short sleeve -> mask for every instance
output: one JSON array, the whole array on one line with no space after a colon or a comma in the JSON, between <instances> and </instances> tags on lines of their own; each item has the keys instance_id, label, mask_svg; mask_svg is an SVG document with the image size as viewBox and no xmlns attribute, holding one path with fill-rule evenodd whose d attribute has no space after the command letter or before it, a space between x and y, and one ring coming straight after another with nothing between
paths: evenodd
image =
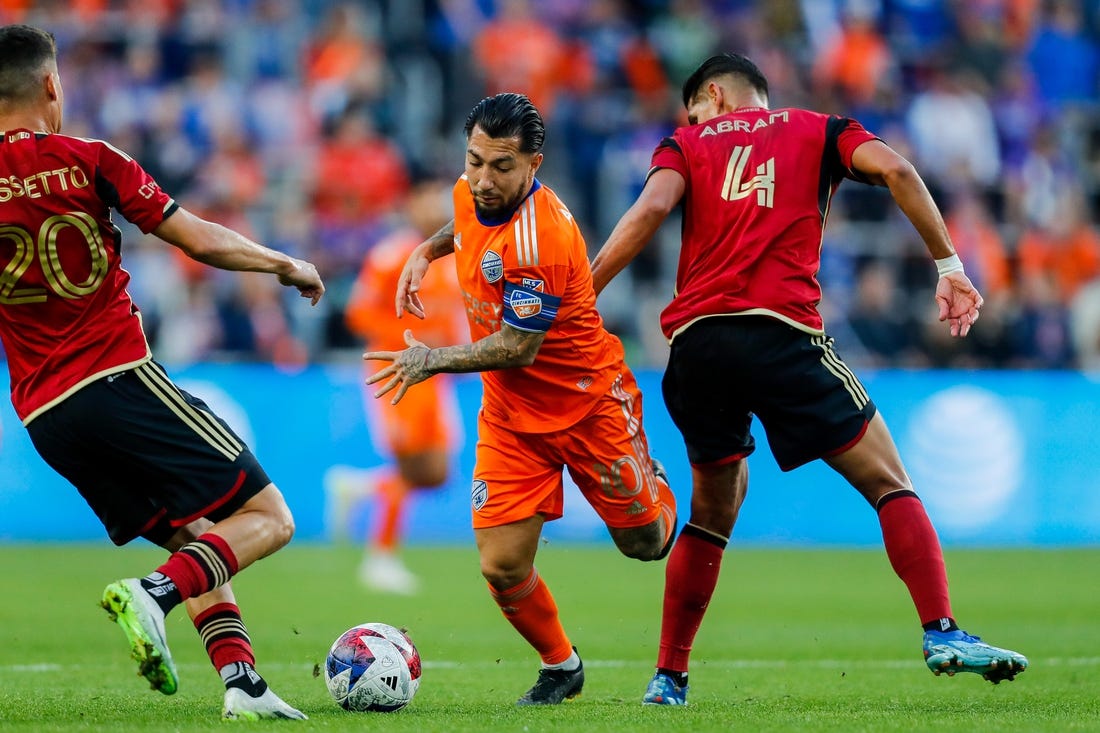
<instances>
[{"instance_id":1,"label":"short sleeve","mask_svg":"<svg viewBox=\"0 0 1100 733\"><path fill-rule=\"evenodd\" d=\"M675 137L665 137L657 146L652 156L650 169L647 174L647 179L660 169L671 169L676 171L687 180L688 176L688 166L681 147Z\"/></svg>"},{"instance_id":2,"label":"short sleeve","mask_svg":"<svg viewBox=\"0 0 1100 733\"><path fill-rule=\"evenodd\" d=\"M178 208L176 202L161 189L153 178L135 161L123 152L108 143L101 143L96 174L96 188L102 200L145 233L151 232Z\"/></svg>"},{"instance_id":3,"label":"short sleeve","mask_svg":"<svg viewBox=\"0 0 1100 733\"><path fill-rule=\"evenodd\" d=\"M852 166L852 156L856 148L866 142L879 138L865 129L859 122L849 118L841 118L840 129L836 137L836 146L840 161L844 168L851 170Z\"/></svg>"}]
</instances>

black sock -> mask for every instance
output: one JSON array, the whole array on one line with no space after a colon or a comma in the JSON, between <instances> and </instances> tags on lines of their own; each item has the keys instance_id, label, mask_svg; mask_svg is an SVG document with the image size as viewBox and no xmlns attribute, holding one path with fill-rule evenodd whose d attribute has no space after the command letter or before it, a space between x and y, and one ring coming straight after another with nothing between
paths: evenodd
<instances>
[{"instance_id":1,"label":"black sock","mask_svg":"<svg viewBox=\"0 0 1100 733\"><path fill-rule=\"evenodd\" d=\"M168 576L156 571L140 580L141 585L158 604L163 613L167 614L171 609L182 602L182 595L174 582Z\"/></svg>"},{"instance_id":2,"label":"black sock","mask_svg":"<svg viewBox=\"0 0 1100 733\"><path fill-rule=\"evenodd\" d=\"M951 632L960 629L952 617L943 617L924 624L922 628L926 631Z\"/></svg>"},{"instance_id":3,"label":"black sock","mask_svg":"<svg viewBox=\"0 0 1100 733\"><path fill-rule=\"evenodd\" d=\"M244 690L250 697L258 697L264 694L268 688L266 681L262 678L248 662L239 661L223 666L219 673L227 689L233 687Z\"/></svg>"},{"instance_id":4,"label":"black sock","mask_svg":"<svg viewBox=\"0 0 1100 733\"><path fill-rule=\"evenodd\" d=\"M664 668L657 668L656 672L670 677L678 687L686 687L688 683L688 673L675 671Z\"/></svg>"}]
</instances>

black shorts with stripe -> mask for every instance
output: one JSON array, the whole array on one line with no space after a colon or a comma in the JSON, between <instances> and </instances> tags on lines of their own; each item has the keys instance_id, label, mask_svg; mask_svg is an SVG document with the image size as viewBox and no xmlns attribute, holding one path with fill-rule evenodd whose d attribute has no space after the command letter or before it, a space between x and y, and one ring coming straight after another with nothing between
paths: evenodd
<instances>
[{"instance_id":1,"label":"black shorts with stripe","mask_svg":"<svg viewBox=\"0 0 1100 733\"><path fill-rule=\"evenodd\" d=\"M702 319L675 337L661 387L670 415L684 437L690 462L695 465L719 463L747 456L756 448L749 428L754 413L764 427L770 448L780 468L790 470L805 463L842 452L861 438L876 408L858 379L837 355L830 337L812 335L767 316L723 316Z\"/></svg>"},{"instance_id":2,"label":"black shorts with stripe","mask_svg":"<svg viewBox=\"0 0 1100 733\"><path fill-rule=\"evenodd\" d=\"M122 545L139 536L161 545L179 528L203 516L215 522L228 516L271 482L245 443L201 400L176 387L159 364L152 362L97 380L35 418L27 427L33 445L46 462L75 486L99 518L114 543Z\"/></svg>"}]
</instances>

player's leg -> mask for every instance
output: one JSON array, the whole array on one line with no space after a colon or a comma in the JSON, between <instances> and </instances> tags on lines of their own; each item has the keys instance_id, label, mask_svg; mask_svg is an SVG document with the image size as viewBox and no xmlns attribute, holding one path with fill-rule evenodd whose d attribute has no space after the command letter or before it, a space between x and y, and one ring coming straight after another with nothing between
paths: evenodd
<instances>
[{"instance_id":1,"label":"player's leg","mask_svg":"<svg viewBox=\"0 0 1100 733\"><path fill-rule=\"evenodd\" d=\"M543 522L540 515L505 525L475 529L483 577L488 581L491 595L508 621L538 653L542 662L538 680L515 704L522 706L556 704L580 694L584 681L584 673L580 658L568 639L560 620L556 603L547 585L533 565Z\"/></svg>"},{"instance_id":2,"label":"player's leg","mask_svg":"<svg viewBox=\"0 0 1100 733\"><path fill-rule=\"evenodd\" d=\"M126 633L143 674L163 693L173 691L177 683L163 634L163 617L179 603L200 597L226 584L239 570L284 546L294 534L294 520L283 498L246 445L204 402L177 388L158 365L151 362L101 381L66 413L68 428L101 457L96 470L81 493L97 497L95 503L114 541L121 544L139 535L173 551L167 561L145 578L128 578L108 585L102 603Z\"/></svg>"},{"instance_id":3,"label":"player's leg","mask_svg":"<svg viewBox=\"0 0 1100 733\"><path fill-rule=\"evenodd\" d=\"M677 517L676 501L663 466L652 457L643 424L642 395L630 370L626 368L585 419L553 439L561 451L560 456L582 493L604 521L616 546L627 557L647 561L663 559L668 554L675 536Z\"/></svg>"},{"instance_id":4,"label":"player's leg","mask_svg":"<svg viewBox=\"0 0 1100 733\"><path fill-rule=\"evenodd\" d=\"M305 719L304 714L288 705L275 694L255 668L256 662L250 639L231 587L231 582L227 582L201 595L185 600L185 606L212 663L226 687L222 716L227 719L253 720L266 719ZM202 536L213 526L209 520L199 519L179 529L163 546L173 553Z\"/></svg>"},{"instance_id":5,"label":"player's leg","mask_svg":"<svg viewBox=\"0 0 1100 733\"><path fill-rule=\"evenodd\" d=\"M542 436L520 436L485 421L483 414L479 419L479 436L472 494L473 525L480 558L481 573L488 583L490 593L506 619L537 652L541 660L541 668L535 685L517 701L518 705L557 704L580 693L584 682L584 670L579 656L564 630L553 595L533 564L543 523L561 516L563 504L562 465L547 456Z\"/></svg>"},{"instance_id":6,"label":"player's leg","mask_svg":"<svg viewBox=\"0 0 1100 733\"><path fill-rule=\"evenodd\" d=\"M102 605L125 632L142 673L156 689L166 694L173 693L179 684L164 635L164 617L179 604L208 593L224 584L241 569L284 546L293 534L293 520L280 492L273 484L269 484L222 521L215 523L199 519L176 531L163 515L144 531L146 538L169 549L175 548L168 560L144 578L127 578L109 584L105 590Z\"/></svg>"},{"instance_id":7,"label":"player's leg","mask_svg":"<svg viewBox=\"0 0 1100 733\"><path fill-rule=\"evenodd\" d=\"M686 705L690 652L717 584L726 546L747 490L748 468L745 460L737 460L730 463L692 467L693 485L690 516L676 540L666 564L660 637L655 674L643 697L643 704L664 705Z\"/></svg>"},{"instance_id":8,"label":"player's leg","mask_svg":"<svg viewBox=\"0 0 1100 733\"><path fill-rule=\"evenodd\" d=\"M724 552L747 490L748 470L746 459L755 449L750 430L751 414L740 398L740 376L728 366L738 351L738 327L743 319L715 319L712 323L700 322L677 338L661 386L670 415L683 436L692 470L693 485L690 514L673 545L666 567L657 669L643 697L644 704L686 705L689 659L693 643L717 584Z\"/></svg>"},{"instance_id":9,"label":"player's leg","mask_svg":"<svg viewBox=\"0 0 1100 733\"><path fill-rule=\"evenodd\" d=\"M450 424L454 419L445 408L447 381L433 379L411 392L397 406L372 400L368 408L372 425L380 429L388 451L393 457L393 463L374 475L375 510L358 576L366 586L379 591L407 594L416 593L419 581L401 560L400 551L404 539L406 518L415 492L439 488L447 482L450 466L450 448L455 430Z\"/></svg>"},{"instance_id":10,"label":"player's leg","mask_svg":"<svg viewBox=\"0 0 1100 733\"><path fill-rule=\"evenodd\" d=\"M875 414L862 438L848 450L825 460L849 481L875 508L880 522L885 548L893 569L909 590L925 633L923 646L927 664L937 675L943 672L952 675L959 671L974 672L995 683L1005 679L1010 680L1028 667L1027 659L1015 652L990 646L958 629L951 609L946 570L941 547L935 530L921 502L912 488L896 447L881 415Z\"/></svg>"}]
</instances>

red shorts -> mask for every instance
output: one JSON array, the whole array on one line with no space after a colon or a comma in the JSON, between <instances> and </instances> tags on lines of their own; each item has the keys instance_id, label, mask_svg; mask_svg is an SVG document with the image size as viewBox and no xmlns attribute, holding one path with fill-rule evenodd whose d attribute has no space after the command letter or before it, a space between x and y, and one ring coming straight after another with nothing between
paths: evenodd
<instances>
[{"instance_id":1,"label":"red shorts","mask_svg":"<svg viewBox=\"0 0 1100 733\"><path fill-rule=\"evenodd\" d=\"M642 395L631 372L625 370L587 416L566 430L540 434L515 432L485 420L483 414L479 415L479 432L471 500L474 529L504 525L541 514L549 521L563 516L563 469L568 471L576 485L607 526L617 528L641 526L654 522L660 514L660 496L642 423Z\"/></svg>"}]
</instances>

